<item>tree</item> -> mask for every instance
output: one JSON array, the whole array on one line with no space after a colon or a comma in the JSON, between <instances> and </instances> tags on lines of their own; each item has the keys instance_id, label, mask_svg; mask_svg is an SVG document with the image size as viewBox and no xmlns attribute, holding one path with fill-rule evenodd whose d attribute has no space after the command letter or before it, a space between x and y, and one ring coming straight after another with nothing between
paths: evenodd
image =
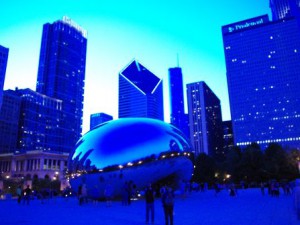
<instances>
[{"instance_id":1,"label":"tree","mask_svg":"<svg viewBox=\"0 0 300 225\"><path fill-rule=\"evenodd\" d=\"M256 182L262 179L261 175L263 170L264 160L263 154L258 144L254 143L250 144L252 145L249 145L243 150L239 168L240 176L245 178L247 182Z\"/></svg>"},{"instance_id":2,"label":"tree","mask_svg":"<svg viewBox=\"0 0 300 225\"><path fill-rule=\"evenodd\" d=\"M225 160L222 166L221 167L224 173L227 173L231 175L231 179L235 182L239 181L241 179L239 170L241 158L242 158L242 153L240 147L236 146L235 146L231 148L230 149L225 156Z\"/></svg>"},{"instance_id":3,"label":"tree","mask_svg":"<svg viewBox=\"0 0 300 225\"><path fill-rule=\"evenodd\" d=\"M196 157L195 162L195 168L194 173L193 180L199 183L204 182L214 183L214 178L216 170L216 164L213 158L203 153L201 153Z\"/></svg>"},{"instance_id":4,"label":"tree","mask_svg":"<svg viewBox=\"0 0 300 225\"><path fill-rule=\"evenodd\" d=\"M288 159L286 151L282 148L282 146L276 143L270 143L268 147L266 148L265 153L265 167L270 179L274 179L278 180L291 178L290 177L290 172Z\"/></svg>"}]
</instances>

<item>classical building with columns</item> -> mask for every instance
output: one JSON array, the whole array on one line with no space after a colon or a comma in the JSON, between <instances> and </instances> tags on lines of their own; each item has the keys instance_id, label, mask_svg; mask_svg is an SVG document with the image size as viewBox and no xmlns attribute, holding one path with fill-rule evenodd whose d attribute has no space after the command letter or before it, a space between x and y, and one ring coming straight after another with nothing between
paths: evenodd
<instances>
[{"instance_id":1,"label":"classical building with columns","mask_svg":"<svg viewBox=\"0 0 300 225\"><path fill-rule=\"evenodd\" d=\"M62 183L61 187L62 189L68 185L64 177L64 172L67 168L68 157L69 153L62 153L48 152L38 150L34 151L29 151L25 153L12 153L0 154L0 170L2 179L9 178L14 179L27 179L31 180L34 178L42 179L44 178L48 178L52 180L59 179Z\"/></svg>"}]
</instances>

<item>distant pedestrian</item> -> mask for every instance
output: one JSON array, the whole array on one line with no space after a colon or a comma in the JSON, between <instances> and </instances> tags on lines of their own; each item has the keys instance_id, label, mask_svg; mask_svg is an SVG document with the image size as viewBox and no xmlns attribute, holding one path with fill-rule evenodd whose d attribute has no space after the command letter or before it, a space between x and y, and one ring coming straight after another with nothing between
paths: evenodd
<instances>
[{"instance_id":1,"label":"distant pedestrian","mask_svg":"<svg viewBox=\"0 0 300 225\"><path fill-rule=\"evenodd\" d=\"M82 194L82 187L81 183L78 187L77 193L77 197L79 202L79 205L82 205L83 201Z\"/></svg>"},{"instance_id":2,"label":"distant pedestrian","mask_svg":"<svg viewBox=\"0 0 300 225\"><path fill-rule=\"evenodd\" d=\"M265 195L265 186L264 182L261 182L260 185L260 187L262 195Z\"/></svg>"},{"instance_id":3,"label":"distant pedestrian","mask_svg":"<svg viewBox=\"0 0 300 225\"><path fill-rule=\"evenodd\" d=\"M82 187L82 201L83 203L87 203L88 202L87 195L88 197L87 192L88 192L86 184L83 184Z\"/></svg>"},{"instance_id":4,"label":"distant pedestrian","mask_svg":"<svg viewBox=\"0 0 300 225\"><path fill-rule=\"evenodd\" d=\"M153 189L151 184L150 183L145 192L146 209L146 224L150 223L149 222L149 219L151 213L151 223L154 224L154 205L155 197L154 199L155 194L154 189Z\"/></svg>"},{"instance_id":5,"label":"distant pedestrian","mask_svg":"<svg viewBox=\"0 0 300 225\"><path fill-rule=\"evenodd\" d=\"M294 203L297 215L298 220L300 220L300 179L296 179L295 183L294 194Z\"/></svg>"},{"instance_id":6,"label":"distant pedestrian","mask_svg":"<svg viewBox=\"0 0 300 225\"><path fill-rule=\"evenodd\" d=\"M18 197L17 202L20 203L22 198L22 190L21 185L17 187L16 191L17 197Z\"/></svg>"},{"instance_id":7,"label":"distant pedestrian","mask_svg":"<svg viewBox=\"0 0 300 225\"><path fill-rule=\"evenodd\" d=\"M113 188L111 184L109 182L105 187L104 194L106 201L106 206L108 207L112 206L113 190Z\"/></svg>"},{"instance_id":8,"label":"distant pedestrian","mask_svg":"<svg viewBox=\"0 0 300 225\"><path fill-rule=\"evenodd\" d=\"M232 183L231 185L230 183L229 190L229 195L232 197L236 196L236 191L234 183Z\"/></svg>"},{"instance_id":9,"label":"distant pedestrian","mask_svg":"<svg viewBox=\"0 0 300 225\"><path fill-rule=\"evenodd\" d=\"M25 202L29 205L30 200L31 196L32 190L31 190L29 185L27 185L26 189L24 191L24 204Z\"/></svg>"},{"instance_id":10,"label":"distant pedestrian","mask_svg":"<svg viewBox=\"0 0 300 225\"><path fill-rule=\"evenodd\" d=\"M129 191L128 182L126 181L123 186L122 191L122 205L126 206L128 205Z\"/></svg>"},{"instance_id":11,"label":"distant pedestrian","mask_svg":"<svg viewBox=\"0 0 300 225\"><path fill-rule=\"evenodd\" d=\"M165 219L165 224L168 225L173 225L173 221L174 205L174 194L171 188L169 186L163 195L162 198L162 203L164 211Z\"/></svg>"}]
</instances>

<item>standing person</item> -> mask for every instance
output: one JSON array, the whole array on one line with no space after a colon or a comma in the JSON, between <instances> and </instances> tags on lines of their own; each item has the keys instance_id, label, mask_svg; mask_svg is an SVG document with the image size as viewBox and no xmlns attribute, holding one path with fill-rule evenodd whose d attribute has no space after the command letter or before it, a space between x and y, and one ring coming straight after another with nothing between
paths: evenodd
<instances>
[{"instance_id":1,"label":"standing person","mask_svg":"<svg viewBox=\"0 0 300 225\"><path fill-rule=\"evenodd\" d=\"M149 222L149 215L151 212L151 223L154 224L154 196L155 194L151 184L150 183L145 192L146 209L146 224L150 223Z\"/></svg>"},{"instance_id":2,"label":"standing person","mask_svg":"<svg viewBox=\"0 0 300 225\"><path fill-rule=\"evenodd\" d=\"M22 190L21 185L19 185L16 190L17 198L18 196L17 202L20 203L22 198Z\"/></svg>"},{"instance_id":3,"label":"standing person","mask_svg":"<svg viewBox=\"0 0 300 225\"><path fill-rule=\"evenodd\" d=\"M31 197L31 194L32 190L31 190L29 185L27 185L26 189L24 191L24 203L26 201L28 205Z\"/></svg>"},{"instance_id":4,"label":"standing person","mask_svg":"<svg viewBox=\"0 0 300 225\"><path fill-rule=\"evenodd\" d=\"M128 187L128 182L126 181L123 187L122 192L122 205L126 206L127 205L128 205L129 192Z\"/></svg>"},{"instance_id":5,"label":"standing person","mask_svg":"<svg viewBox=\"0 0 300 225\"><path fill-rule=\"evenodd\" d=\"M79 201L79 205L82 205L83 200L82 195L82 185L79 185L78 187L77 196Z\"/></svg>"},{"instance_id":6,"label":"standing person","mask_svg":"<svg viewBox=\"0 0 300 225\"><path fill-rule=\"evenodd\" d=\"M294 201L297 217L299 221L300 219L300 179L296 179L295 184L294 193L293 191L294 197Z\"/></svg>"},{"instance_id":7,"label":"standing person","mask_svg":"<svg viewBox=\"0 0 300 225\"><path fill-rule=\"evenodd\" d=\"M106 199L106 206L108 207L112 206L112 200L113 192L113 188L111 184L109 182L106 186L104 191L104 195Z\"/></svg>"},{"instance_id":8,"label":"standing person","mask_svg":"<svg viewBox=\"0 0 300 225\"><path fill-rule=\"evenodd\" d=\"M88 192L86 184L83 184L82 187L82 201L83 203L87 203L87 199L88 201L87 196L87 190Z\"/></svg>"},{"instance_id":9,"label":"standing person","mask_svg":"<svg viewBox=\"0 0 300 225\"><path fill-rule=\"evenodd\" d=\"M171 188L169 186L163 195L162 198L162 202L164 211L165 219L165 224L168 225L173 225L173 219L174 201L174 194Z\"/></svg>"}]
</instances>

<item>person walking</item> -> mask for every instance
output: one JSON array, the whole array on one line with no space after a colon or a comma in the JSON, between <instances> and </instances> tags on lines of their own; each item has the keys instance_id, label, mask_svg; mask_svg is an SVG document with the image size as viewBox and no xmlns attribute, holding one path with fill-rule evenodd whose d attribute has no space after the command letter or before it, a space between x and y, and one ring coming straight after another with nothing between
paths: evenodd
<instances>
[{"instance_id":1,"label":"person walking","mask_svg":"<svg viewBox=\"0 0 300 225\"><path fill-rule=\"evenodd\" d=\"M30 200L31 196L32 190L31 190L29 185L27 185L26 189L24 191L24 203L26 200L27 205L29 205Z\"/></svg>"},{"instance_id":2,"label":"person walking","mask_svg":"<svg viewBox=\"0 0 300 225\"><path fill-rule=\"evenodd\" d=\"M104 194L106 201L106 205L107 207L111 207L112 205L113 191L113 187L109 182L105 187Z\"/></svg>"},{"instance_id":3,"label":"person walking","mask_svg":"<svg viewBox=\"0 0 300 225\"><path fill-rule=\"evenodd\" d=\"M295 184L294 193L293 191L294 195L294 204L296 212L297 218L299 221L300 219L300 179L296 179Z\"/></svg>"},{"instance_id":4,"label":"person walking","mask_svg":"<svg viewBox=\"0 0 300 225\"><path fill-rule=\"evenodd\" d=\"M164 211L165 219L165 224L168 225L173 225L173 220L174 202L174 194L172 190L172 188L168 187L164 194L163 193L162 199L162 203Z\"/></svg>"},{"instance_id":5,"label":"person walking","mask_svg":"<svg viewBox=\"0 0 300 225\"><path fill-rule=\"evenodd\" d=\"M16 190L17 198L18 196L17 202L20 203L22 198L22 190L21 185L19 185Z\"/></svg>"},{"instance_id":6,"label":"person walking","mask_svg":"<svg viewBox=\"0 0 300 225\"><path fill-rule=\"evenodd\" d=\"M155 194L151 184L150 183L145 192L146 209L146 224L149 224L149 219L151 213L151 223L154 224L154 205L155 197L154 199Z\"/></svg>"}]
</instances>

